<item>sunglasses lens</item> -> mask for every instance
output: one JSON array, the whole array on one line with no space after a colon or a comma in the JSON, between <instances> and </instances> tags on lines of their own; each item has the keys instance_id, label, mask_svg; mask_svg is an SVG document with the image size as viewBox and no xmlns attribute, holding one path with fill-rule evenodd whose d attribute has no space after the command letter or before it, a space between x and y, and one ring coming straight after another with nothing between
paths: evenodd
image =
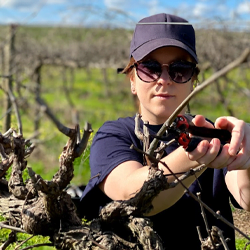
<instances>
[{"instance_id":1,"label":"sunglasses lens","mask_svg":"<svg viewBox=\"0 0 250 250\"><path fill-rule=\"evenodd\" d=\"M157 80L160 76L162 72L161 66L158 62L152 61L146 61L137 65L137 74L139 78L143 81L147 82L151 82Z\"/></svg>"},{"instance_id":2,"label":"sunglasses lens","mask_svg":"<svg viewBox=\"0 0 250 250\"><path fill-rule=\"evenodd\" d=\"M196 65L188 62L174 62L169 65L169 75L174 82L179 83L184 83L190 80L193 75L195 66Z\"/></svg>"},{"instance_id":3,"label":"sunglasses lens","mask_svg":"<svg viewBox=\"0 0 250 250\"><path fill-rule=\"evenodd\" d=\"M194 68L195 70L196 65L190 62L181 61L177 61L170 64L168 68L168 73L170 77L174 82L179 83L185 83L190 80L194 73ZM137 74L140 79L145 82L152 82L158 80L162 73L162 66L156 61L145 61L140 63L136 65Z\"/></svg>"}]
</instances>

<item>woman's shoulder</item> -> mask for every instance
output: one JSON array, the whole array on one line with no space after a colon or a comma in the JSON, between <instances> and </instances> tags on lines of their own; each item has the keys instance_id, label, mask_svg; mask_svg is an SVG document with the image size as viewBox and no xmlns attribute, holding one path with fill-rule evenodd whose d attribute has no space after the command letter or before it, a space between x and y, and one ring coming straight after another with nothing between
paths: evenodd
<instances>
[{"instance_id":1,"label":"woman's shoulder","mask_svg":"<svg viewBox=\"0 0 250 250\"><path fill-rule=\"evenodd\" d=\"M125 117L123 118L119 118L116 120L111 120L104 122L104 124L99 128L98 133L108 132L109 133L119 133L126 132L126 130L130 131L134 131L135 123L134 117Z\"/></svg>"},{"instance_id":2,"label":"woman's shoulder","mask_svg":"<svg viewBox=\"0 0 250 250\"><path fill-rule=\"evenodd\" d=\"M110 120L105 122L103 125L107 124L116 125L120 125L118 124L126 126L130 125L134 125L135 123L135 117L130 117L130 116L128 117L121 117L115 120Z\"/></svg>"},{"instance_id":3,"label":"woman's shoulder","mask_svg":"<svg viewBox=\"0 0 250 250\"><path fill-rule=\"evenodd\" d=\"M134 131L135 127L135 122L133 117L127 117L123 118L120 118L116 120L112 120L104 122L104 123L98 130L95 134L93 141L92 146L96 144L98 141L98 146L101 141L102 144L109 143L116 143L123 141L123 142L132 143L130 142L138 144L137 143L137 138Z\"/></svg>"}]
</instances>

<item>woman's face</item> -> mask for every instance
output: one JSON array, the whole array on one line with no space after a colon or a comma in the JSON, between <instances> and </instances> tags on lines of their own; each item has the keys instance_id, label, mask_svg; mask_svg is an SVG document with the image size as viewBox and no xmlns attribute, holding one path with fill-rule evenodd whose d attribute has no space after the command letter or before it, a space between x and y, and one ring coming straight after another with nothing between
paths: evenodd
<instances>
[{"instance_id":1,"label":"woman's face","mask_svg":"<svg viewBox=\"0 0 250 250\"><path fill-rule=\"evenodd\" d=\"M163 124L180 104L191 92L193 88L193 84L192 79L187 82L182 84L176 83L172 81L168 74L167 67L163 67L162 73L159 79L156 81L148 83L143 81L138 77L136 73L130 77L131 87L132 93L137 95L140 102L140 109L143 121L147 121L151 124ZM169 64L172 62L181 60L190 61L191 63L191 57L186 51L176 47L164 47L156 50L150 53L145 59L155 60L162 64Z\"/></svg>"}]
</instances>

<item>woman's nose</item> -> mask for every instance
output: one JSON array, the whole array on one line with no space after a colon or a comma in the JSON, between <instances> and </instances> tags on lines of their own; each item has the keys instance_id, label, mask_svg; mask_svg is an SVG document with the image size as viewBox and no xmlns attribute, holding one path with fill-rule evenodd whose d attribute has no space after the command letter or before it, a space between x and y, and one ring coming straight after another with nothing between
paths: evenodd
<instances>
[{"instance_id":1,"label":"woman's nose","mask_svg":"<svg viewBox=\"0 0 250 250\"><path fill-rule=\"evenodd\" d=\"M172 80L169 75L168 70L168 68L166 67L162 67L162 73L159 79L158 78L158 83L161 84L172 84Z\"/></svg>"}]
</instances>

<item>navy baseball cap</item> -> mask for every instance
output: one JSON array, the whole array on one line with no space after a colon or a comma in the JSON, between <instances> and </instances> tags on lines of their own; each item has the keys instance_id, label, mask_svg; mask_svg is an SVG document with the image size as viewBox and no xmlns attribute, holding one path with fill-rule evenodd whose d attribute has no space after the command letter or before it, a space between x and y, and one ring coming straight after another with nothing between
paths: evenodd
<instances>
[{"instance_id":1,"label":"navy baseball cap","mask_svg":"<svg viewBox=\"0 0 250 250\"><path fill-rule=\"evenodd\" d=\"M195 39L195 32L193 26L186 20L180 17L173 15L161 13L144 18L137 23L133 36L131 43L130 50L130 55L137 61L142 59L151 52L158 48L168 46L173 46L181 48L187 51L194 59L198 64L198 59L196 54Z\"/></svg>"}]
</instances>

